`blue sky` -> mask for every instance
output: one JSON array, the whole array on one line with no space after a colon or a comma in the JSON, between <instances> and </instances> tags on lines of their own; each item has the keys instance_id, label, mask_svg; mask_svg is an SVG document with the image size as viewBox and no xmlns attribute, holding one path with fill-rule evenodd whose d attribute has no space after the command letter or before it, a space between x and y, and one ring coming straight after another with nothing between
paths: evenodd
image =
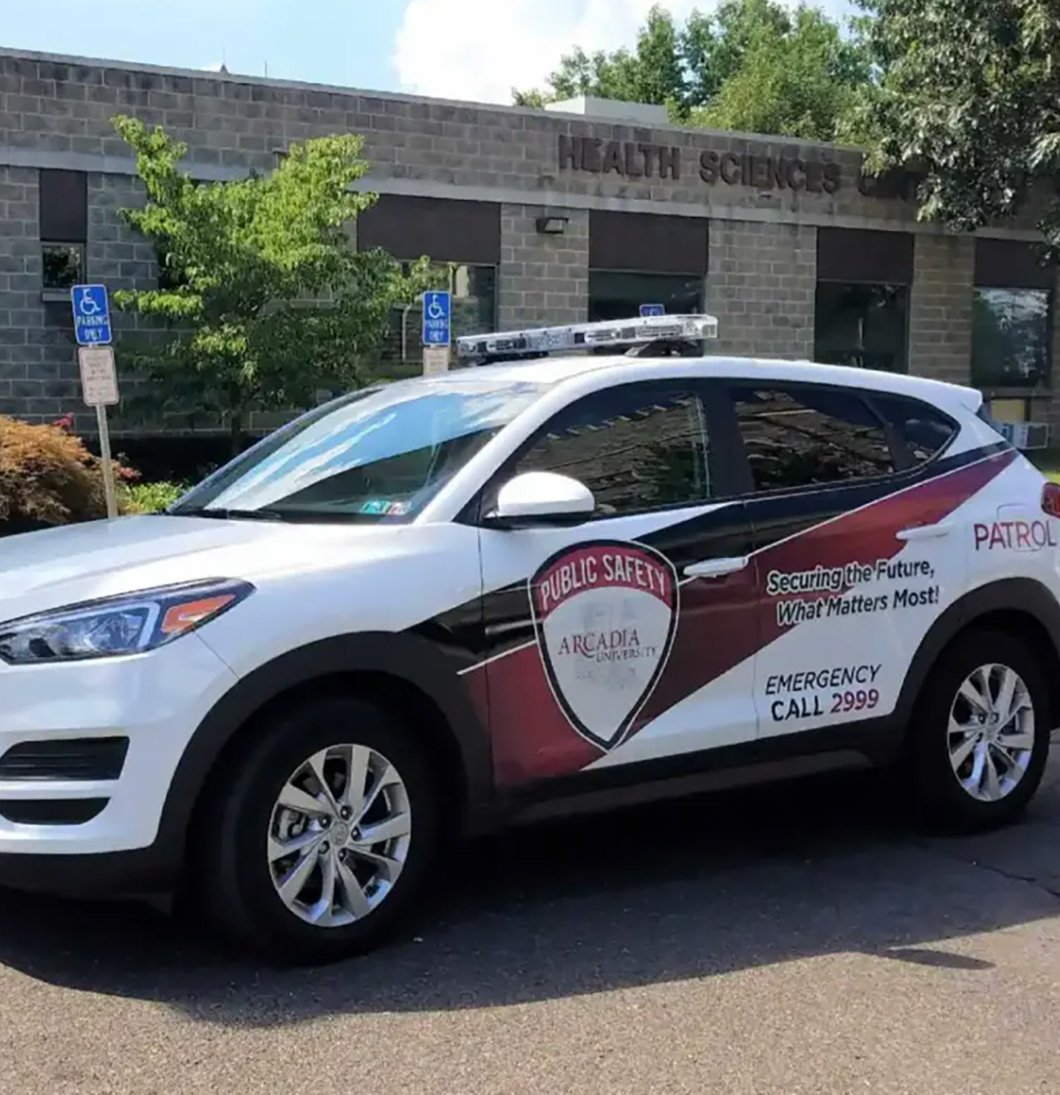
<instances>
[{"instance_id":1,"label":"blue sky","mask_svg":"<svg viewBox=\"0 0 1060 1095\"><path fill-rule=\"evenodd\" d=\"M611 49L630 42L653 0L300 0L174 0L50 0L46 3L6 0L0 46L191 68L215 68L223 59L231 71L273 77L383 90L404 90L447 97L508 102L511 88L539 85L563 52L576 42L588 49ZM697 4L692 0L664 2L680 18ZM822 0L833 13L849 10L848 0ZM701 8L709 7L712 0L697 0Z\"/></svg>"}]
</instances>

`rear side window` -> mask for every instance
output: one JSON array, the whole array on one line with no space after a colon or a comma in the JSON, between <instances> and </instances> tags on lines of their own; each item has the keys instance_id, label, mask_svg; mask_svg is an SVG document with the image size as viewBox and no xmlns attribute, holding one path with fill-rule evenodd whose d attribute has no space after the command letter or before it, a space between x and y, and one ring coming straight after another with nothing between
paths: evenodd
<instances>
[{"instance_id":1,"label":"rear side window","mask_svg":"<svg viewBox=\"0 0 1060 1095\"><path fill-rule=\"evenodd\" d=\"M872 402L894 432L895 445L902 448L906 466L917 467L927 462L948 445L958 428L955 422L934 408L917 400L899 396L885 395L873 395Z\"/></svg>"},{"instance_id":2,"label":"rear side window","mask_svg":"<svg viewBox=\"0 0 1060 1095\"><path fill-rule=\"evenodd\" d=\"M769 385L730 387L756 491L768 491L824 484L835 484L889 475L896 470L885 426L869 404L856 392L811 385Z\"/></svg>"}]
</instances>

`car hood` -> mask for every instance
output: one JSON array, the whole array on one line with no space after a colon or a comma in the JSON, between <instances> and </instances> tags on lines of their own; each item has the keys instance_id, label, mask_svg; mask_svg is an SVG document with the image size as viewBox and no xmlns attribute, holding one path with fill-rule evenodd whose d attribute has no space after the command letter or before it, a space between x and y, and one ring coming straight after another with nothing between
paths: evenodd
<instances>
[{"instance_id":1,"label":"car hood","mask_svg":"<svg viewBox=\"0 0 1060 1095\"><path fill-rule=\"evenodd\" d=\"M353 566L383 556L389 557L409 546L414 526L315 525L171 516L137 516L108 521L95 521L0 538L0 621L84 601L176 583L213 578L261 579L290 572Z\"/></svg>"}]
</instances>

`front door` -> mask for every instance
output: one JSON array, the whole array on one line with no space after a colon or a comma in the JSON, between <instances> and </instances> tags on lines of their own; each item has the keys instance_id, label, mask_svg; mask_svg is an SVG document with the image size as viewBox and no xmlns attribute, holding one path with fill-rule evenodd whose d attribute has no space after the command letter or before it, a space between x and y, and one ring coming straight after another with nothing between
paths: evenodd
<instances>
[{"instance_id":1,"label":"front door","mask_svg":"<svg viewBox=\"0 0 1060 1095\"><path fill-rule=\"evenodd\" d=\"M473 671L486 686L497 781L509 789L597 768L650 760L751 740L757 735L752 666L741 653L755 648L754 589L750 531L743 502L734 498L708 421L709 385L664 379L615 386L580 399L555 417L502 469L483 497L486 511L496 488L517 473L545 470L573 476L593 491L598 508L592 519L576 527L481 530L487 660Z\"/></svg>"}]
</instances>

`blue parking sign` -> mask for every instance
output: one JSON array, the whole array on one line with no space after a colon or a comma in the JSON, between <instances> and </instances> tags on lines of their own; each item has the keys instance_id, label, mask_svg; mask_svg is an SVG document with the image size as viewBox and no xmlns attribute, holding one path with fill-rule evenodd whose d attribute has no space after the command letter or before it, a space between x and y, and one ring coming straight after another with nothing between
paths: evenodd
<instances>
[{"instance_id":1,"label":"blue parking sign","mask_svg":"<svg viewBox=\"0 0 1060 1095\"><path fill-rule=\"evenodd\" d=\"M449 291L429 291L424 293L423 304L423 343L427 346L449 346L451 339L451 299Z\"/></svg>"},{"instance_id":2,"label":"blue parking sign","mask_svg":"<svg viewBox=\"0 0 1060 1095\"><path fill-rule=\"evenodd\" d=\"M112 334L107 293L105 285L75 285L71 291L72 305L76 340L79 345L106 345L112 342Z\"/></svg>"}]
</instances>

